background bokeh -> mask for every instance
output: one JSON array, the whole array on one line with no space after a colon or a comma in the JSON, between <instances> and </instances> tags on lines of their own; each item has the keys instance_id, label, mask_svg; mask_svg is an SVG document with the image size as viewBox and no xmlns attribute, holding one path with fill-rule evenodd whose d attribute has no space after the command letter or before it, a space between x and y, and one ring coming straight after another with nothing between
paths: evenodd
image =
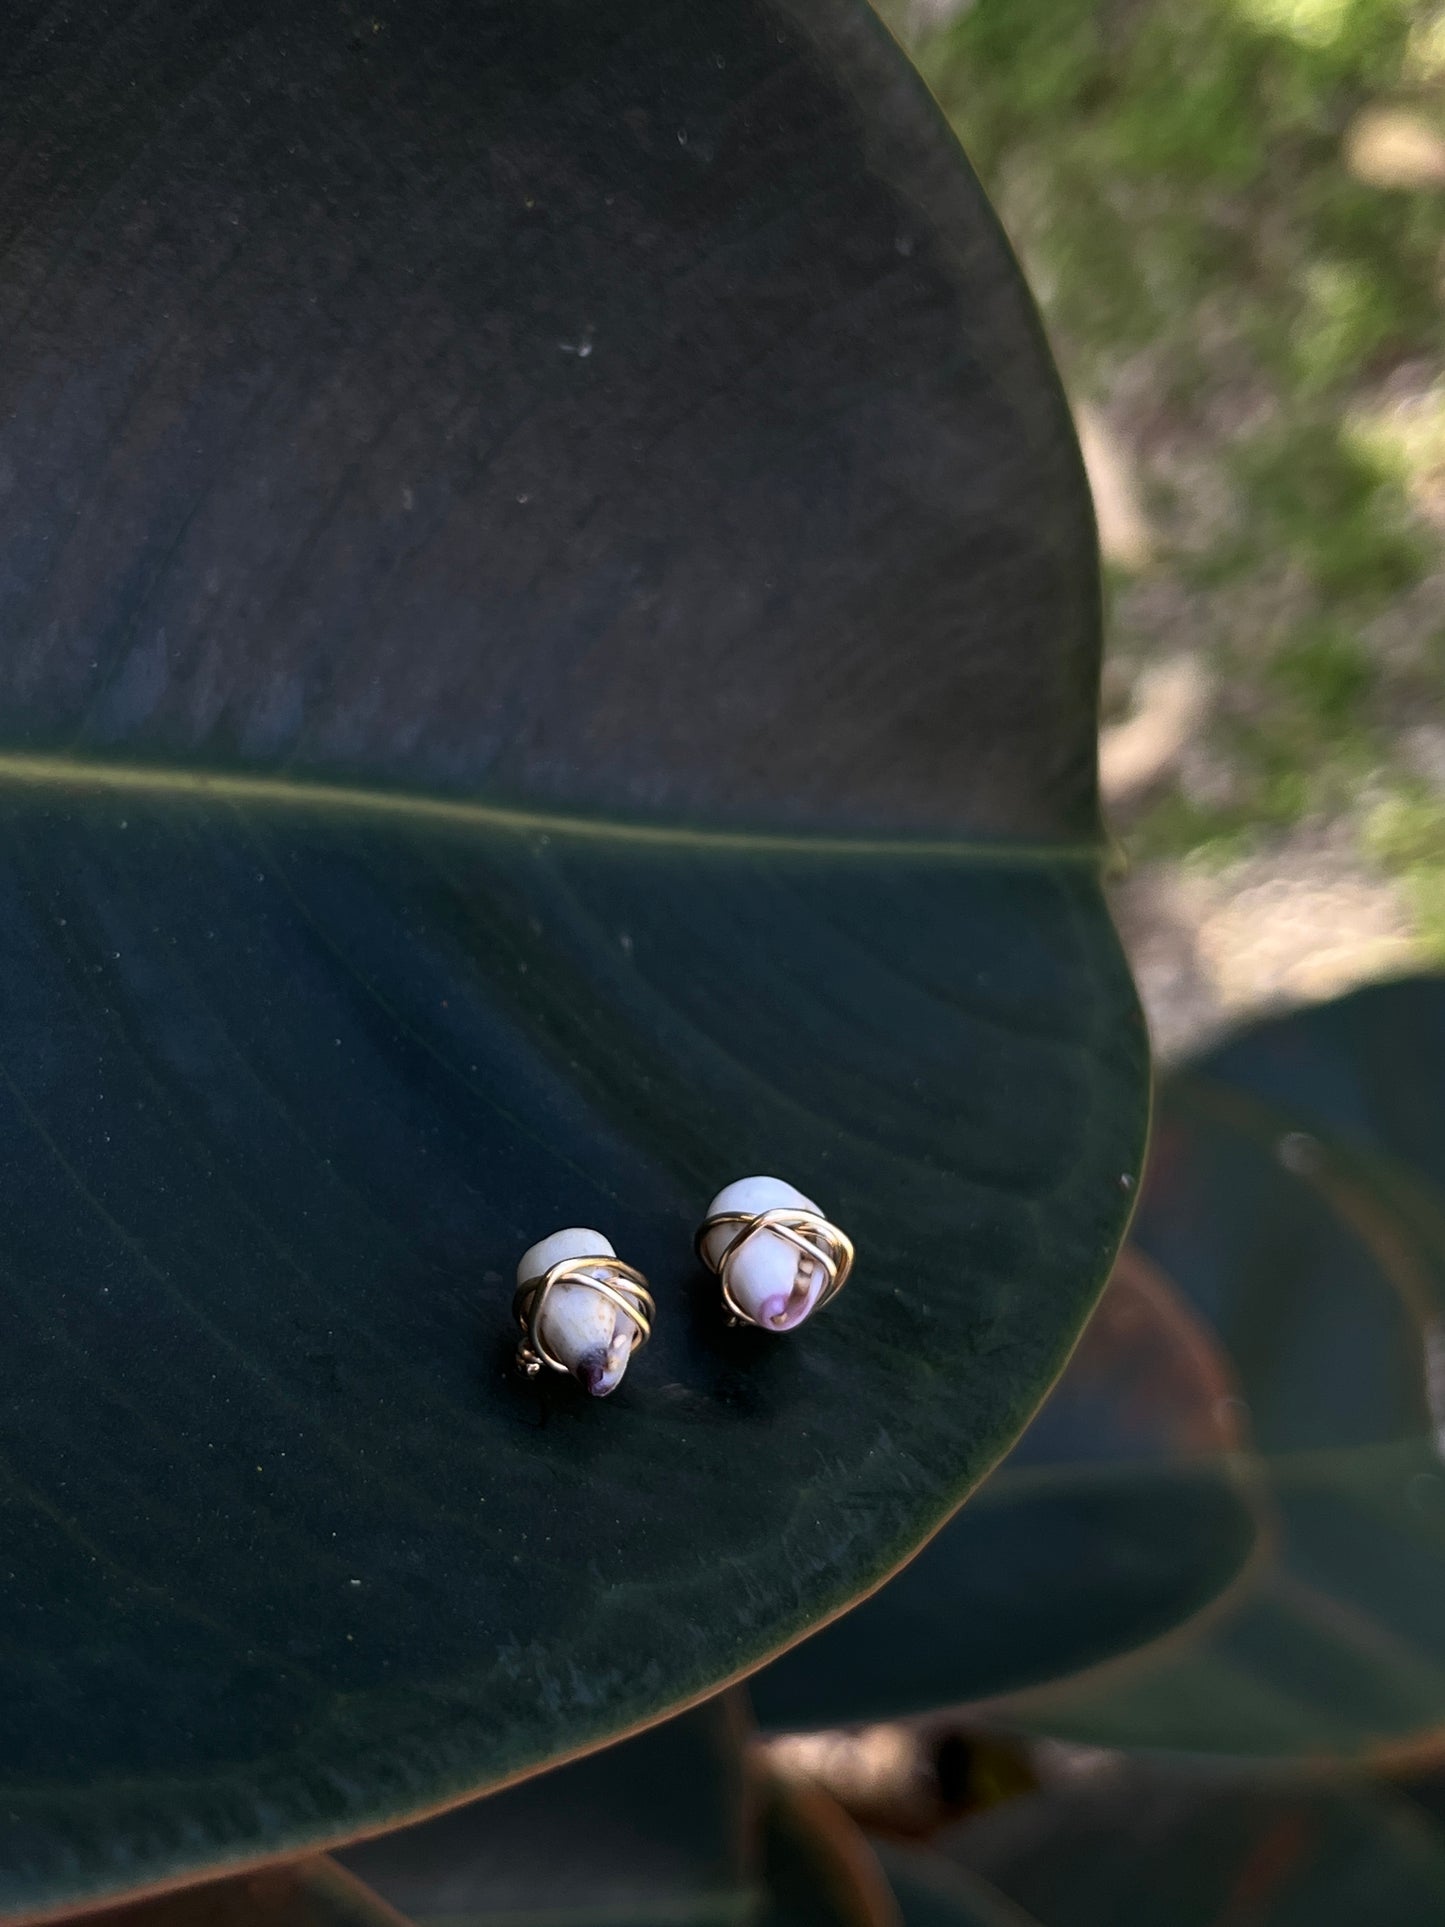
<instances>
[{"instance_id":1,"label":"background bokeh","mask_svg":"<svg viewBox=\"0 0 1445 1927\"><path fill-rule=\"evenodd\" d=\"M1445 7L1405 0L895 0L887 14L949 114L1023 259L1075 407L1098 508L1110 587L1102 771L1112 826L1131 862L1116 901L1161 1053L1171 1058L1258 1010L1335 994L1360 981L1445 961L1445 340Z\"/></svg>"}]
</instances>

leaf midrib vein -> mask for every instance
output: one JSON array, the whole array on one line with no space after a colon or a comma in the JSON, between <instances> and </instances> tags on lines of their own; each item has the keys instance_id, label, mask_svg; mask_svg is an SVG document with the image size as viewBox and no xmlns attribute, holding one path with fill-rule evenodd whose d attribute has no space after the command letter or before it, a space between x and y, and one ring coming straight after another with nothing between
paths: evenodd
<instances>
[{"instance_id":1,"label":"leaf midrib vein","mask_svg":"<svg viewBox=\"0 0 1445 1927\"><path fill-rule=\"evenodd\" d=\"M778 832L628 821L516 806L464 797L431 796L412 791L235 772L217 772L17 751L0 751L0 789L126 796L152 802L199 803L357 817L538 838L555 838L703 852L946 859L1003 866L1100 865L1108 854L1103 843L1085 839L1035 842L939 836Z\"/></svg>"}]
</instances>

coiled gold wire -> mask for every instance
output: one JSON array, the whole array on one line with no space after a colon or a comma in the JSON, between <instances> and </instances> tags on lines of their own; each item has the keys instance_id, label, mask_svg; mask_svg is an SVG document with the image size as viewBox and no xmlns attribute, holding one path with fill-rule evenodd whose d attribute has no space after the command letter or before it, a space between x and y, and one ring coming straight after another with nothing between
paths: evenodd
<instances>
[{"instance_id":1,"label":"coiled gold wire","mask_svg":"<svg viewBox=\"0 0 1445 1927\"><path fill-rule=\"evenodd\" d=\"M752 1237L764 1231L775 1233L822 1267L826 1279L812 1309L815 1313L840 1292L847 1281L855 1259L855 1247L847 1235L819 1212L785 1205L754 1214L743 1212L721 1212L704 1220L694 1239L696 1253L703 1263L718 1275L730 1321L764 1328L739 1305L731 1292L730 1271L737 1254ZM714 1263L706 1243L711 1232L728 1224L739 1227Z\"/></svg>"},{"instance_id":2,"label":"coiled gold wire","mask_svg":"<svg viewBox=\"0 0 1445 1927\"><path fill-rule=\"evenodd\" d=\"M570 1368L551 1351L541 1336L542 1314L551 1291L559 1284L575 1281L585 1283L632 1319L634 1327L630 1350L634 1352L649 1340L656 1307L643 1273L614 1256L599 1254L561 1259L540 1276L521 1281L513 1298L513 1311L522 1333L517 1352L517 1364L527 1376L534 1376L544 1367L567 1374Z\"/></svg>"}]
</instances>

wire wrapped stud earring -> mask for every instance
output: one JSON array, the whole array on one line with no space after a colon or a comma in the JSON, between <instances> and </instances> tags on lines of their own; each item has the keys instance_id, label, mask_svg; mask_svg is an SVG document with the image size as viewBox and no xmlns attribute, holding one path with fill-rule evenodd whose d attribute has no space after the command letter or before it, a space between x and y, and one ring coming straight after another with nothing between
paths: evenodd
<instances>
[{"instance_id":1,"label":"wire wrapped stud earring","mask_svg":"<svg viewBox=\"0 0 1445 1927\"><path fill-rule=\"evenodd\" d=\"M735 1180L716 1195L694 1239L698 1257L718 1276L730 1323L746 1323L775 1333L795 1329L843 1288L854 1262L854 1246L846 1234L827 1219L814 1202L785 1181L763 1176Z\"/></svg>"},{"instance_id":2,"label":"wire wrapped stud earring","mask_svg":"<svg viewBox=\"0 0 1445 1927\"><path fill-rule=\"evenodd\" d=\"M656 1307L643 1274L618 1258L610 1241L592 1229L574 1227L557 1231L528 1248L519 1262L513 1310L522 1334L517 1353L518 1368L533 1377L545 1367L574 1376L593 1396L605 1396L619 1385L633 1352L648 1341Z\"/></svg>"}]
</instances>

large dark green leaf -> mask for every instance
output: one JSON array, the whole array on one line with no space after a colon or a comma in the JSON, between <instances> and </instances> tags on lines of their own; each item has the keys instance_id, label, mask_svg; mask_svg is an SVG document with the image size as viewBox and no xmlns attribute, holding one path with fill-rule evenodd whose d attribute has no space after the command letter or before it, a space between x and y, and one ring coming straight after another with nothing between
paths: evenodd
<instances>
[{"instance_id":1,"label":"large dark green leaf","mask_svg":"<svg viewBox=\"0 0 1445 1927\"><path fill-rule=\"evenodd\" d=\"M858 0L366 0L217 0L79 9L14 0L0 25L6 235L0 701L8 747L271 767L664 820L1094 840L1094 704L1098 616L1093 528L1073 437L1027 293L940 115Z\"/></svg>"},{"instance_id":2,"label":"large dark green leaf","mask_svg":"<svg viewBox=\"0 0 1445 1927\"><path fill-rule=\"evenodd\" d=\"M1092 1777L993 1810L940 1838L942 1850L1023 1906L1040 1927L1222 1927L1225 1922L1259 1927L1433 1927L1445 1916L1445 1836L1409 1803L1369 1787L1292 1786L1274 1779L1252 1782L1117 1765L1098 1767Z\"/></svg>"},{"instance_id":3,"label":"large dark green leaf","mask_svg":"<svg viewBox=\"0 0 1445 1927\"><path fill-rule=\"evenodd\" d=\"M1022 1703L1019 1714L1033 1729L1111 1743L1261 1754L1344 1754L1414 1745L1445 1720L1445 1505L1440 1362L1445 1300L1445 983L1430 981L1383 986L1250 1032L1166 1087L1136 1238L1210 1322L1230 1354L1279 1522L1274 1552L1199 1636L1097 1681L1049 1690Z\"/></svg>"},{"instance_id":4,"label":"large dark green leaf","mask_svg":"<svg viewBox=\"0 0 1445 1927\"><path fill-rule=\"evenodd\" d=\"M837 0L408 0L214 0L72 10L21 0L0 18L4 208L0 381L0 1147L4 1151L1 1909L32 1909L324 1843L450 1802L628 1730L751 1666L884 1577L952 1509L1018 1430L1071 1343L1111 1260L1141 1149L1144 1039L1097 883L1092 761L1097 608L1090 517L1068 422L1018 275L943 125L865 11ZM807 1185L859 1239L857 1277L817 1326L784 1343L725 1331L689 1257L691 1227L722 1180L762 1168ZM659 1330L610 1404L510 1376L507 1305L518 1251L562 1223L595 1223L654 1278Z\"/></svg>"},{"instance_id":5,"label":"large dark green leaf","mask_svg":"<svg viewBox=\"0 0 1445 1927\"><path fill-rule=\"evenodd\" d=\"M1216 1342L1175 1290L1126 1252L1064 1375L1008 1460L919 1556L880 1592L757 1674L750 1687L761 1721L776 1727L823 1725L916 1713L1074 1673L1159 1637L1210 1606L1237 1580L1256 1545L1259 1530L1251 1482L1241 1464L1233 1382Z\"/></svg>"}]
</instances>

